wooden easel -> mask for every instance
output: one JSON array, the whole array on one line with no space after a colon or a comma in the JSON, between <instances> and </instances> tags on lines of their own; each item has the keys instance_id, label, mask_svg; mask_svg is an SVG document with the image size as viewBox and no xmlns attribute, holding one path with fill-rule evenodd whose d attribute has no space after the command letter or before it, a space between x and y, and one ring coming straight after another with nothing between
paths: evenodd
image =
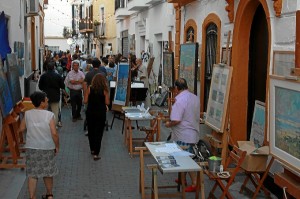
<instances>
[{"instance_id":1,"label":"wooden easel","mask_svg":"<svg viewBox=\"0 0 300 199\"><path fill-rule=\"evenodd\" d=\"M226 161L226 159L228 155L228 146L229 140L233 146L235 144L230 136L230 120L229 109L227 108L225 123L226 126L224 132L222 133L220 133L213 131L212 135L208 134L206 135L205 140L209 142L212 150L213 155L218 153L218 149L222 149L221 150L222 165L224 165ZM228 33L227 40L225 58L225 63L223 64L227 65L229 60L229 46L231 35L231 29ZM230 106L230 100L228 100L228 104L227 106L229 107Z\"/></svg>"},{"instance_id":2,"label":"wooden easel","mask_svg":"<svg viewBox=\"0 0 300 199\"><path fill-rule=\"evenodd\" d=\"M19 163L19 159L20 161L24 158L20 156L19 143L16 137L17 131L16 133L13 127L13 124L17 122L14 117L10 114L4 119L3 126L3 127L0 139L0 158L1 162L0 164L0 168L25 168L25 164L23 163ZM4 152L6 148L5 149L7 143L8 147L8 150L10 154L10 156L5 156Z\"/></svg>"}]
</instances>

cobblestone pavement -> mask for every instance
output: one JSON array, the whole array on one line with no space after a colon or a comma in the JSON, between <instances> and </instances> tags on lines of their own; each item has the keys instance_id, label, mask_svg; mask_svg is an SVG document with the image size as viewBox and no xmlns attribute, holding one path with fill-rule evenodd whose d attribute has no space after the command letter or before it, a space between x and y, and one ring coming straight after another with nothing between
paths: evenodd
<instances>
[{"instance_id":1,"label":"cobblestone pavement","mask_svg":"<svg viewBox=\"0 0 300 199\"><path fill-rule=\"evenodd\" d=\"M124 137L121 132L122 126L122 121L116 119L112 129L105 131L102 142L102 146L100 154L102 158L98 161L93 160L89 150L88 140L83 131L83 121L71 122L71 109L64 108L62 112L62 117L63 127L59 129L60 141L60 151L57 157L57 161L59 169L59 175L54 178L54 188L53 193L56 199L104 199L108 198L117 199L136 199L141 198L139 191L139 160L138 156L134 156L134 158L130 158L124 143ZM22 188L12 181L11 184L17 189L5 189L4 182L11 178L14 173L21 172L19 170L9 174L10 170L0 171L1 176L0 181L0 195L4 199L10 199L15 197L3 197L11 194L4 193L11 192L18 193L18 199L28 199L27 183L25 181ZM235 198L250 198L238 193L241 183L245 177L240 173L231 189L231 192ZM178 174L167 174L163 175L159 174L158 179L159 185L175 185L174 180ZM45 193L45 190L42 179L39 179L37 189L37 198L41 198L41 195ZM205 193L207 198L209 190L212 188L212 183L205 175ZM149 170L145 169L146 185L150 185L151 174ZM162 140L165 140L170 131L162 126ZM145 163L153 163L153 158L149 155L145 157ZM112 112L107 113L109 124L112 118ZM187 198L194 198L194 193L187 193ZM134 135L143 136L143 134L135 130ZM220 195L219 189L215 195Z\"/></svg>"}]
</instances>

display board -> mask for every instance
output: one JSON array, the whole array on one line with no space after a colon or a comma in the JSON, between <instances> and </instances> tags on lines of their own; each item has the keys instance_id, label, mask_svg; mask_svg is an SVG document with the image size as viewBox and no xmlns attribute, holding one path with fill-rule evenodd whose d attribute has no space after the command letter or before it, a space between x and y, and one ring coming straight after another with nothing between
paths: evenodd
<instances>
[{"instance_id":1,"label":"display board","mask_svg":"<svg viewBox=\"0 0 300 199\"><path fill-rule=\"evenodd\" d=\"M163 52L163 82L167 87L171 87L174 86L174 67L174 56L173 52Z\"/></svg>"},{"instance_id":2,"label":"display board","mask_svg":"<svg viewBox=\"0 0 300 199\"><path fill-rule=\"evenodd\" d=\"M215 64L213 68L212 78L207 106L207 110L205 123L209 126L211 127L218 132L223 132L224 130L225 121L228 101L231 81L232 71L232 67L226 66L228 65L219 64Z\"/></svg>"},{"instance_id":3,"label":"display board","mask_svg":"<svg viewBox=\"0 0 300 199\"><path fill-rule=\"evenodd\" d=\"M129 72L130 68L128 63L121 63L118 65L117 80L115 94L113 103L116 104L124 106L126 105L127 93L128 95L127 90L128 86L129 78L130 73Z\"/></svg>"},{"instance_id":4,"label":"display board","mask_svg":"<svg viewBox=\"0 0 300 199\"><path fill-rule=\"evenodd\" d=\"M0 55L0 94L1 92L0 99L0 107L2 115L3 119L4 118L9 114L13 107L13 103L9 87L6 76L3 69L3 65L2 60Z\"/></svg>"},{"instance_id":5,"label":"display board","mask_svg":"<svg viewBox=\"0 0 300 199\"><path fill-rule=\"evenodd\" d=\"M18 104L16 103L22 100L21 88L20 86L19 73L19 69L17 65L17 54L7 54L7 64L8 68L7 73L7 79L8 83L12 98L13 105Z\"/></svg>"},{"instance_id":6,"label":"display board","mask_svg":"<svg viewBox=\"0 0 300 199\"><path fill-rule=\"evenodd\" d=\"M283 79L281 79L275 76L271 76L270 81L270 112L269 116L270 126L270 153L282 162L290 167L296 169L299 173L300 169L300 103L300 83L295 81L290 81Z\"/></svg>"},{"instance_id":7,"label":"display board","mask_svg":"<svg viewBox=\"0 0 300 199\"><path fill-rule=\"evenodd\" d=\"M265 105L263 102L256 100L255 103L253 116L251 130L250 137L250 141L253 141L255 145L257 148L263 146L265 131Z\"/></svg>"},{"instance_id":8,"label":"display board","mask_svg":"<svg viewBox=\"0 0 300 199\"><path fill-rule=\"evenodd\" d=\"M189 91L195 94L197 94L197 79L198 59L198 43L188 43L184 44L180 44L180 58L179 77L186 79Z\"/></svg>"}]
</instances>

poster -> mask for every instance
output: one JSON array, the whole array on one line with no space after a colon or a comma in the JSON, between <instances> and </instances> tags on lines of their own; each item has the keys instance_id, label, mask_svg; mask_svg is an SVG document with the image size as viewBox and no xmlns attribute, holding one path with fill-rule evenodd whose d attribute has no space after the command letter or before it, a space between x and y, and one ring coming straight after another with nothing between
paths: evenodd
<instances>
[{"instance_id":1,"label":"poster","mask_svg":"<svg viewBox=\"0 0 300 199\"><path fill-rule=\"evenodd\" d=\"M253 116L251 130L250 137L250 141L253 141L255 145L257 148L263 146L264 139L265 133L265 105L264 103L257 100L256 99L255 103Z\"/></svg>"},{"instance_id":2,"label":"poster","mask_svg":"<svg viewBox=\"0 0 300 199\"><path fill-rule=\"evenodd\" d=\"M163 55L163 83L168 87L170 87L174 86L174 54L171 52L164 52Z\"/></svg>"},{"instance_id":3,"label":"poster","mask_svg":"<svg viewBox=\"0 0 300 199\"><path fill-rule=\"evenodd\" d=\"M19 69L17 65L17 54L8 54L7 57L7 64L8 68L7 73L7 79L10 91L12 98L13 105L22 100L21 88L20 86L19 73Z\"/></svg>"},{"instance_id":4,"label":"poster","mask_svg":"<svg viewBox=\"0 0 300 199\"><path fill-rule=\"evenodd\" d=\"M195 94L197 94L197 79L198 59L198 43L188 43L184 44L180 44L180 60L179 77L186 79L189 91Z\"/></svg>"},{"instance_id":5,"label":"poster","mask_svg":"<svg viewBox=\"0 0 300 199\"><path fill-rule=\"evenodd\" d=\"M120 63L118 66L117 80L115 94L113 103L116 104L125 106L126 105L127 91L129 76L129 64L127 63Z\"/></svg>"},{"instance_id":6,"label":"poster","mask_svg":"<svg viewBox=\"0 0 300 199\"><path fill-rule=\"evenodd\" d=\"M1 92L0 99L0 107L2 115L3 119L4 118L9 114L13 107L13 103L11 95L8 84L6 76L3 70L3 66L2 61L0 61L0 94ZM1 56L0 55L0 60L1 60Z\"/></svg>"},{"instance_id":7,"label":"poster","mask_svg":"<svg viewBox=\"0 0 300 199\"><path fill-rule=\"evenodd\" d=\"M229 95L230 86L231 82L232 69L233 68L226 65L220 64L215 64L213 68L213 71L211 85L208 102L207 106L207 110L205 124L206 124L211 127L218 132L223 132L224 130L225 120L226 116L227 106Z\"/></svg>"}]
</instances>

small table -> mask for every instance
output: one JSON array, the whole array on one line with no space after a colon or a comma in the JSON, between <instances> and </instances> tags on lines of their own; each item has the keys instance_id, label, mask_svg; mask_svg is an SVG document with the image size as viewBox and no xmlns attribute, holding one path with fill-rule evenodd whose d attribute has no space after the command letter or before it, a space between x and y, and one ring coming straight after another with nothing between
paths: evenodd
<instances>
[{"instance_id":1,"label":"small table","mask_svg":"<svg viewBox=\"0 0 300 199\"><path fill-rule=\"evenodd\" d=\"M185 198L185 188L184 177L185 179L184 172L197 172L197 189L195 194L195 198L198 199L199 197L199 191L201 188L201 198L203 199L205 198L204 187L204 177L202 168L189 156L174 156L175 159L178 166L174 167L164 168L158 164L157 156L169 156L171 151L167 152L163 152L163 147L167 147L169 143L163 142L145 142L145 145L151 154L157 162L157 166L150 166L152 173L152 190L151 197L157 199L159 195L158 193L157 176L157 169L159 169L162 174L169 173L176 173L180 174L181 183L182 187L182 192L175 194L163 194L163 196L176 197L180 194L182 198ZM143 154L145 150L145 147L136 148L140 151L140 190L143 199L145 198L144 174L144 159ZM176 146L178 151L183 151L175 142L172 146ZM163 188L165 187L160 187Z\"/></svg>"},{"instance_id":2,"label":"small table","mask_svg":"<svg viewBox=\"0 0 300 199\"><path fill-rule=\"evenodd\" d=\"M128 146L128 150L132 158L133 154L140 154L137 152L133 151L133 140L138 140L142 138L133 138L131 125L131 121L150 121L150 122L154 119L156 119L156 117L148 113L146 114L142 113L137 110L139 110L138 108L130 107L123 107L122 109L125 113L125 130L124 141L127 146ZM156 141L159 141L160 137L160 119L158 118L157 124L158 126L156 138Z\"/></svg>"}]
</instances>

